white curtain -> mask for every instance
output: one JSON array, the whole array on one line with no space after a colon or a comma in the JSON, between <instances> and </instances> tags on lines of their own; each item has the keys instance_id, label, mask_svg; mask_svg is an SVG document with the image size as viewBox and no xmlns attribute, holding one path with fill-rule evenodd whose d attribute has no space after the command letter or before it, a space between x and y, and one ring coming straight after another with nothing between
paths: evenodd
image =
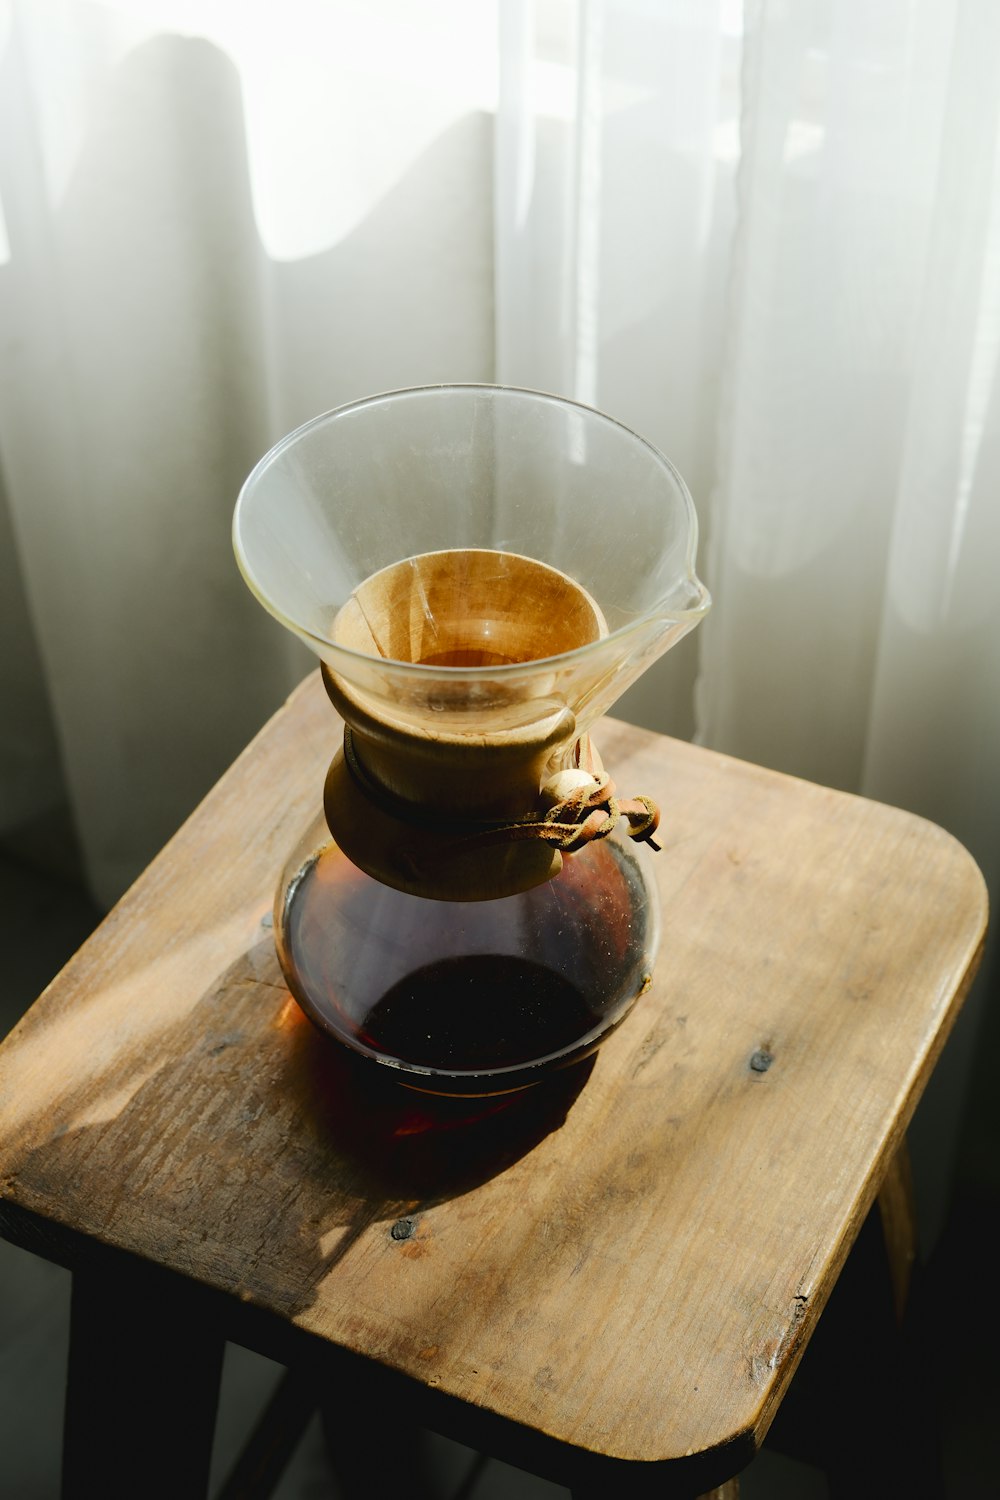
<instances>
[{"instance_id":1,"label":"white curtain","mask_svg":"<svg viewBox=\"0 0 1000 1500\"><path fill-rule=\"evenodd\" d=\"M311 664L247 593L230 546L231 515L242 479L272 442L312 415L377 390L436 381L493 379L492 126L497 74L495 9L457 0L258 4L204 0L25 0L0 6L0 194L8 243L0 270L0 475L3 481L3 635L2 822L23 824L61 794L59 759L94 892L107 905L121 893Z\"/></svg>"},{"instance_id":2,"label":"white curtain","mask_svg":"<svg viewBox=\"0 0 1000 1500\"><path fill-rule=\"evenodd\" d=\"M307 666L245 591L230 557L228 523L241 478L275 438L317 412L378 389L440 381L483 380L548 388L606 408L666 449L689 481L703 522L702 572L716 600L708 620L621 702L623 715L756 761L912 808L953 830L1000 886L1000 7L992 0L298 0L278 6L226 0L11 0L0 8L0 190L8 242L0 272L0 617L4 620L1 820L9 827L66 794L74 810L94 891L108 903L123 889ZM975 1004L950 1068L961 1092L978 1023Z\"/></svg>"},{"instance_id":3,"label":"white curtain","mask_svg":"<svg viewBox=\"0 0 1000 1500\"><path fill-rule=\"evenodd\" d=\"M611 411L663 446L690 480L704 526L703 572L716 600L706 623L641 682L623 706L626 716L782 770L904 806L945 825L969 847L997 893L1000 871L1000 8L991 0L683 0L540 6L528 0L502 9L505 32L497 156L497 373L503 382L551 385ZM928 1240L938 1229L973 1066L991 980L988 964L916 1120L916 1166Z\"/></svg>"}]
</instances>

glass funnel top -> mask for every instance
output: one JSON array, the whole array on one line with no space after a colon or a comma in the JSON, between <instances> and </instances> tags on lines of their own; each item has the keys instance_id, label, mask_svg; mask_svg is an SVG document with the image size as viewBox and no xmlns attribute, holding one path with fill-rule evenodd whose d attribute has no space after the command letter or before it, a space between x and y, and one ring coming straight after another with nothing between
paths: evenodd
<instances>
[{"instance_id":1,"label":"glass funnel top","mask_svg":"<svg viewBox=\"0 0 1000 1500\"><path fill-rule=\"evenodd\" d=\"M261 602L312 649L351 691L418 728L440 713L466 715L469 729L489 733L494 714L503 728L569 708L581 732L656 658L702 618L710 599L694 573L697 525L693 503L681 478L663 455L615 420L575 403L534 392L472 385L428 387L377 396L326 414L295 431L261 460L241 490L234 520L234 543L241 571ZM346 617L364 610L361 585L405 560L415 560L408 582L404 635L343 629ZM518 573L525 558L575 583L581 613L568 622L558 601L536 611L529 644L510 649L509 617L533 604ZM461 631L445 625L426 581L428 554L452 554L449 598L464 589L471 602Z\"/></svg>"}]
</instances>

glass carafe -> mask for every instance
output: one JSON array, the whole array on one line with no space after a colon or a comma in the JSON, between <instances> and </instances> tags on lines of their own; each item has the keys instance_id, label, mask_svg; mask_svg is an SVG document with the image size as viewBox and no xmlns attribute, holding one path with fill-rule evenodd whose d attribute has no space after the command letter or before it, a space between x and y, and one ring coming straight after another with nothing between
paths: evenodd
<instances>
[{"instance_id":1,"label":"glass carafe","mask_svg":"<svg viewBox=\"0 0 1000 1500\"><path fill-rule=\"evenodd\" d=\"M710 602L694 571L697 525L691 496L667 458L627 428L591 408L536 392L472 385L428 387L376 396L323 415L292 433L261 460L240 491L233 537L241 571L260 602L319 656L325 688L344 725L312 824L292 849L274 901L277 951L288 986L305 1013L330 1037L413 1088L474 1096L516 1090L592 1053L653 981L659 911L652 884L657 808L637 789L618 789L589 735L592 725L649 664L697 623Z\"/></svg>"}]
</instances>

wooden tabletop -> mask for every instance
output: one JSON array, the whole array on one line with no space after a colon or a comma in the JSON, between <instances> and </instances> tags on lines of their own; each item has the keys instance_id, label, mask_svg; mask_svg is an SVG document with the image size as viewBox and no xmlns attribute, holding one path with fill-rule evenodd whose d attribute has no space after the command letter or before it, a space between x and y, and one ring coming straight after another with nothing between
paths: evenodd
<instances>
[{"instance_id":1,"label":"wooden tabletop","mask_svg":"<svg viewBox=\"0 0 1000 1500\"><path fill-rule=\"evenodd\" d=\"M259 736L22 1021L0 1051L0 1228L15 1238L71 1262L81 1243L150 1260L440 1391L582 1450L645 1463L759 1442L945 1040L977 961L987 920L983 880L968 854L942 830L914 816L608 720L594 737L618 785L651 794L664 809L656 867L664 932L653 986L590 1066L508 1100L435 1104L360 1084L287 996L274 956L268 919L279 868L316 810L339 725L314 674Z\"/></svg>"}]
</instances>

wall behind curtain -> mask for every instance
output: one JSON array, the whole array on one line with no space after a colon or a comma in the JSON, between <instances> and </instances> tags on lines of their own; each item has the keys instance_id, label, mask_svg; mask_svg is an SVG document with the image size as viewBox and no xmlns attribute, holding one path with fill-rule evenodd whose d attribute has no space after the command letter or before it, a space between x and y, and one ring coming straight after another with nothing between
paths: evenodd
<instances>
[{"instance_id":1,"label":"wall behind curtain","mask_svg":"<svg viewBox=\"0 0 1000 1500\"><path fill-rule=\"evenodd\" d=\"M687 478L703 521L702 570L716 600L708 620L621 702L624 716L781 769L908 807L948 826L1000 885L1000 381L1000 7L984 0L562 0L300 0L277 7L220 0L32 0L0 7L0 193L9 248L0 266L0 609L4 632L0 820L9 828L68 795L95 893L113 901L308 666L248 595L231 560L228 523L241 480L274 439L317 412L383 388L448 380L496 380L557 391L603 407L664 447ZM919 1119L927 1195L941 1197L980 1043L979 1100L999 1048L989 964Z\"/></svg>"}]
</instances>

